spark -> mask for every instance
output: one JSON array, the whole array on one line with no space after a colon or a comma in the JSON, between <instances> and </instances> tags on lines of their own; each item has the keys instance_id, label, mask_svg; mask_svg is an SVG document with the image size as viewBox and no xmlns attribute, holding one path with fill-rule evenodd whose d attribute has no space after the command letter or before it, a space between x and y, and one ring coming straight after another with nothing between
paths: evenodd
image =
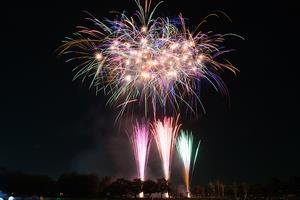
<instances>
[{"instance_id":1,"label":"spark","mask_svg":"<svg viewBox=\"0 0 300 200\"><path fill-rule=\"evenodd\" d=\"M143 33L146 33L147 31L147 27L145 26L144 25L141 29L142 34Z\"/></svg>"},{"instance_id":2,"label":"spark","mask_svg":"<svg viewBox=\"0 0 300 200\"><path fill-rule=\"evenodd\" d=\"M95 56L96 60L101 61L103 57L101 53L96 53Z\"/></svg>"}]
</instances>

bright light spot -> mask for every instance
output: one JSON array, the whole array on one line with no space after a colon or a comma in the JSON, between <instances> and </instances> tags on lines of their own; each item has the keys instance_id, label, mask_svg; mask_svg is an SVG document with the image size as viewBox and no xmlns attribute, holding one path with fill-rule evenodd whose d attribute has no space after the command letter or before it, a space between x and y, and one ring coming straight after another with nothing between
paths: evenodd
<instances>
[{"instance_id":1,"label":"bright light spot","mask_svg":"<svg viewBox=\"0 0 300 200\"><path fill-rule=\"evenodd\" d=\"M145 44L149 41L145 38L142 38L141 41L142 44Z\"/></svg>"},{"instance_id":2,"label":"bright light spot","mask_svg":"<svg viewBox=\"0 0 300 200\"><path fill-rule=\"evenodd\" d=\"M137 56L142 57L143 56L142 52L138 52L137 55Z\"/></svg>"},{"instance_id":3,"label":"bright light spot","mask_svg":"<svg viewBox=\"0 0 300 200\"><path fill-rule=\"evenodd\" d=\"M183 46L183 50L187 50L189 46L190 45L186 42Z\"/></svg>"},{"instance_id":4,"label":"bright light spot","mask_svg":"<svg viewBox=\"0 0 300 200\"><path fill-rule=\"evenodd\" d=\"M199 56L198 54L197 62L201 63L204 59L206 57L202 54L200 54Z\"/></svg>"},{"instance_id":5,"label":"bright light spot","mask_svg":"<svg viewBox=\"0 0 300 200\"><path fill-rule=\"evenodd\" d=\"M132 78L131 75L126 75L125 78L126 81L129 82L133 79Z\"/></svg>"},{"instance_id":6,"label":"bright light spot","mask_svg":"<svg viewBox=\"0 0 300 200\"><path fill-rule=\"evenodd\" d=\"M145 79L146 79L150 78L150 74L148 72L144 72L144 70L141 74L141 76Z\"/></svg>"},{"instance_id":7,"label":"bright light spot","mask_svg":"<svg viewBox=\"0 0 300 200\"><path fill-rule=\"evenodd\" d=\"M177 48L178 48L179 44L177 43L173 43L175 44L172 44L170 48L173 50Z\"/></svg>"},{"instance_id":8,"label":"bright light spot","mask_svg":"<svg viewBox=\"0 0 300 200\"><path fill-rule=\"evenodd\" d=\"M171 70L173 71L170 71L167 73L169 77L176 77L177 76L177 72L175 70Z\"/></svg>"},{"instance_id":9,"label":"bright light spot","mask_svg":"<svg viewBox=\"0 0 300 200\"><path fill-rule=\"evenodd\" d=\"M117 46L118 44L119 46L119 41L115 40L113 43L113 45Z\"/></svg>"},{"instance_id":10,"label":"bright light spot","mask_svg":"<svg viewBox=\"0 0 300 200\"><path fill-rule=\"evenodd\" d=\"M144 198L144 192L140 192L142 193L139 193L139 198Z\"/></svg>"},{"instance_id":11,"label":"bright light spot","mask_svg":"<svg viewBox=\"0 0 300 200\"><path fill-rule=\"evenodd\" d=\"M187 198L191 198L191 196L189 192L187 194Z\"/></svg>"},{"instance_id":12,"label":"bright light spot","mask_svg":"<svg viewBox=\"0 0 300 200\"><path fill-rule=\"evenodd\" d=\"M147 62L148 66L153 66L154 65L152 60L148 60Z\"/></svg>"},{"instance_id":13,"label":"bright light spot","mask_svg":"<svg viewBox=\"0 0 300 200\"><path fill-rule=\"evenodd\" d=\"M141 28L141 32L145 33L146 31L147 33L147 28L148 27L144 26Z\"/></svg>"},{"instance_id":14,"label":"bright light spot","mask_svg":"<svg viewBox=\"0 0 300 200\"><path fill-rule=\"evenodd\" d=\"M125 47L130 48L130 44L126 42L125 44L124 42Z\"/></svg>"},{"instance_id":15,"label":"bright light spot","mask_svg":"<svg viewBox=\"0 0 300 200\"><path fill-rule=\"evenodd\" d=\"M100 61L100 59L101 61L103 57L101 53L96 53L95 56L96 60Z\"/></svg>"},{"instance_id":16,"label":"bright light spot","mask_svg":"<svg viewBox=\"0 0 300 200\"><path fill-rule=\"evenodd\" d=\"M165 197L168 198L169 198L169 193L167 193L169 192L165 193Z\"/></svg>"},{"instance_id":17,"label":"bright light spot","mask_svg":"<svg viewBox=\"0 0 300 200\"><path fill-rule=\"evenodd\" d=\"M190 41L189 44L189 46L194 47L195 46L195 42L194 41Z\"/></svg>"}]
</instances>

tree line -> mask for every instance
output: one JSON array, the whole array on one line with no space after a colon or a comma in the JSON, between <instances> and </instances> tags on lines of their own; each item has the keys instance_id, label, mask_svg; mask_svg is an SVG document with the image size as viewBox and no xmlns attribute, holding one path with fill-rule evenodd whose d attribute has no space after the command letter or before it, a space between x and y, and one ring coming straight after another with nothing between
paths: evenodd
<instances>
[{"instance_id":1,"label":"tree line","mask_svg":"<svg viewBox=\"0 0 300 200\"><path fill-rule=\"evenodd\" d=\"M183 190L180 191L176 186L162 178L155 180L150 180L142 181L139 179L129 180L122 178L113 179L112 177L108 177L99 178L98 176L91 174L65 173L55 180L54 179L44 175L35 175L18 172L14 172L0 169L0 190L8 194L14 193L15 195L26 196L38 195L52 197L62 196L65 197L74 197L78 198L82 197L86 198L105 197L119 198L136 197L143 190L145 197L150 198L155 194L161 197L164 193L168 192L175 197L183 197L186 195ZM265 184L239 183L236 182L228 184L218 180L209 182L208 184L202 185L196 185L191 188L191 192L194 197L204 198L207 197L226 198L224 197L241 198L246 199L252 197L268 197L273 196L296 195L300 195L300 177L293 177L288 180L282 180L274 178L269 180L269 182Z\"/></svg>"}]
</instances>

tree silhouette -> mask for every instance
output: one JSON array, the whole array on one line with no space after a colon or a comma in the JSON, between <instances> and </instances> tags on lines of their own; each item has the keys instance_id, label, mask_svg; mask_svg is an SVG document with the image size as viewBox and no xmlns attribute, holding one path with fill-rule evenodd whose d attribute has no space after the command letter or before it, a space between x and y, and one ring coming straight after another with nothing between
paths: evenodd
<instances>
[{"instance_id":1,"label":"tree silhouette","mask_svg":"<svg viewBox=\"0 0 300 200\"><path fill-rule=\"evenodd\" d=\"M98 195L96 196L101 196L101 197L105 196L108 191L107 191L109 186L110 186L112 182L112 178L108 176L103 177L99 182L98 187Z\"/></svg>"},{"instance_id":2,"label":"tree silhouette","mask_svg":"<svg viewBox=\"0 0 300 200\"><path fill-rule=\"evenodd\" d=\"M143 183L142 183L141 179L135 179L131 182L130 183L130 189L131 193L133 193L135 198L137 198L137 195L142 192L142 187Z\"/></svg>"},{"instance_id":3,"label":"tree silhouette","mask_svg":"<svg viewBox=\"0 0 300 200\"><path fill-rule=\"evenodd\" d=\"M146 180L145 182L144 180L143 187L143 192L146 194L148 194L148 198L151 198L152 194L160 191L158 189L158 184L155 182L151 180Z\"/></svg>"},{"instance_id":4,"label":"tree silhouette","mask_svg":"<svg viewBox=\"0 0 300 200\"><path fill-rule=\"evenodd\" d=\"M98 189L98 183L99 181L97 176L93 175L82 175L75 173L67 173L62 175L61 175L58 180L58 186L59 192L62 192L65 196L70 197L94 197L97 195Z\"/></svg>"},{"instance_id":5,"label":"tree silhouette","mask_svg":"<svg viewBox=\"0 0 300 200\"><path fill-rule=\"evenodd\" d=\"M157 183L158 191L160 192L161 196L162 199L162 195L165 193L169 192L170 190L170 183L164 178L159 178L161 179L157 179Z\"/></svg>"},{"instance_id":6,"label":"tree silhouette","mask_svg":"<svg viewBox=\"0 0 300 200\"><path fill-rule=\"evenodd\" d=\"M120 197L124 197L126 195L130 194L130 183L131 185L130 181L123 179L124 178L120 178L118 179L113 182L112 183L109 187L108 190L110 194L110 195Z\"/></svg>"},{"instance_id":7,"label":"tree silhouette","mask_svg":"<svg viewBox=\"0 0 300 200\"><path fill-rule=\"evenodd\" d=\"M208 184L208 190L209 196L216 196L217 192L216 194L216 187L214 183L215 182L210 181Z\"/></svg>"}]
</instances>

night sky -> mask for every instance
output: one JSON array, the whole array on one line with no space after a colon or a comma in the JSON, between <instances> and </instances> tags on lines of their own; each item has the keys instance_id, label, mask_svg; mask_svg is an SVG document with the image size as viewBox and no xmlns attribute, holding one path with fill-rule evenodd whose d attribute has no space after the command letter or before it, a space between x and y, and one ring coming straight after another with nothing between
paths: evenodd
<instances>
[{"instance_id":1,"label":"night sky","mask_svg":"<svg viewBox=\"0 0 300 200\"><path fill-rule=\"evenodd\" d=\"M81 173L95 173L101 176L107 175L134 178L135 169L131 150L123 129L114 123L117 110L104 104L108 98L101 94L96 96L94 91L80 81L72 82L72 64L64 62L64 58L58 58L55 49L61 44L61 40L76 30L75 26L84 25L85 9L100 19L114 16L108 12L114 10L120 11L127 10L131 13L135 9L133 0L86 0L84 1L55 1L23 2L11 1L1 8L1 85L0 167L32 173L45 174L56 177L64 172L73 171ZM237 77L227 72L222 75L230 91L230 101L216 93L212 88L205 88L202 97L207 113L193 120L183 116L184 127L193 131L202 141L194 178L195 182L205 182L216 179L227 181L261 181L269 177L287 177L300 174L299 143L300 139L299 124L298 70L299 66L299 9L286 1L268 1L167 0L157 11L165 16L175 16L180 13L189 18L190 27L196 26L204 17L215 10L221 10L231 17L232 23L223 18L212 18L204 29L222 33L232 32L245 37L245 41L234 38L228 40L225 45L238 50L227 56L240 71ZM153 147L148 170L149 176L155 178L162 176L158 155ZM180 163L174 159L173 175L178 178L181 174Z\"/></svg>"}]
</instances>

